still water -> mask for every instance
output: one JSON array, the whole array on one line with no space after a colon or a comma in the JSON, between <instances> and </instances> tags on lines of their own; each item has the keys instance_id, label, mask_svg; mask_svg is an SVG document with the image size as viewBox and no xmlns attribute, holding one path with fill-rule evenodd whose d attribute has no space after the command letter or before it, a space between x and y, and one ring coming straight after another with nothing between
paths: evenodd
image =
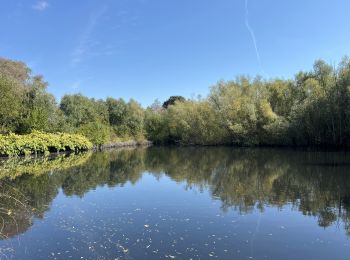
<instances>
[{"instance_id":1,"label":"still water","mask_svg":"<svg viewBox=\"0 0 350 260\"><path fill-rule=\"evenodd\" d=\"M350 153L340 152L312 152L283 149L239 149L227 147L199 148L166 148L153 147L147 148L114 150L96 153L35 160L13 160L0 162L0 259L300 259L350 259Z\"/></svg>"}]
</instances>

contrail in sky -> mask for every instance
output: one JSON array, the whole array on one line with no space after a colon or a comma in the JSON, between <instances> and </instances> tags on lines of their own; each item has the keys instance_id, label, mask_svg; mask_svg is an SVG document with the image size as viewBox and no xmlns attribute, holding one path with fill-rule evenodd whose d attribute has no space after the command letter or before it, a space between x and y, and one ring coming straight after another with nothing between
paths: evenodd
<instances>
[{"instance_id":1,"label":"contrail in sky","mask_svg":"<svg viewBox=\"0 0 350 260\"><path fill-rule=\"evenodd\" d=\"M250 26L249 21L249 13L248 4L248 0L245 0L245 23L246 27L249 32L255 49L256 57L262 72L264 74L267 76L267 74L264 70L262 64L259 52L257 45L257 43L254 31L252 27Z\"/></svg>"}]
</instances>

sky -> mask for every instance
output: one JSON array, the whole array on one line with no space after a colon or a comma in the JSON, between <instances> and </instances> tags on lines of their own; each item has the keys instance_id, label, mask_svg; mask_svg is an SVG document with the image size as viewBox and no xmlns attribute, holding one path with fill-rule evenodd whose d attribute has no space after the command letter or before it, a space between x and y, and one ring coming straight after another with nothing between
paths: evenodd
<instances>
[{"instance_id":1,"label":"sky","mask_svg":"<svg viewBox=\"0 0 350 260\"><path fill-rule=\"evenodd\" d=\"M156 99L163 101L172 95L181 95L190 98L208 95L211 86L220 80L231 80L240 75L261 75L266 78L292 78L299 70L310 70L315 60L322 59L334 65L338 64L342 57L350 54L350 0L149 0L0 0L0 57L23 61L31 67L34 74L42 74L49 83L49 90L59 100L64 94L81 93L90 97L100 98L111 97L137 100L144 106L148 106Z\"/></svg>"}]
</instances>

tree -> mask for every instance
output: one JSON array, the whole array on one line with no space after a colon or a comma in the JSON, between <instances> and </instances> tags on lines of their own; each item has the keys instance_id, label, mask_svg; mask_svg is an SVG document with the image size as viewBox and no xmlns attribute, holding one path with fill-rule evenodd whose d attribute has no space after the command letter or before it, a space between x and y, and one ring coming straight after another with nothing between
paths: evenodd
<instances>
[{"instance_id":1,"label":"tree","mask_svg":"<svg viewBox=\"0 0 350 260\"><path fill-rule=\"evenodd\" d=\"M107 143L110 139L110 129L108 125L103 124L99 122L89 122L79 127L77 132L83 135L89 139L92 143L96 145L100 148L103 144Z\"/></svg>"},{"instance_id":2,"label":"tree","mask_svg":"<svg viewBox=\"0 0 350 260\"><path fill-rule=\"evenodd\" d=\"M125 101L122 99L116 99L109 97L106 100L107 110L108 108L109 121L111 125L112 126L116 126L124 124L125 120L125 114L127 109L127 105Z\"/></svg>"},{"instance_id":3,"label":"tree","mask_svg":"<svg viewBox=\"0 0 350 260\"><path fill-rule=\"evenodd\" d=\"M127 104L125 123L125 124L127 128L127 133L134 137L137 137L143 134L144 111L140 104L136 101L132 99L127 103Z\"/></svg>"},{"instance_id":4,"label":"tree","mask_svg":"<svg viewBox=\"0 0 350 260\"><path fill-rule=\"evenodd\" d=\"M11 79L4 75L0 74L0 105L1 103L0 112L0 133L6 133L12 131L16 131L23 109L22 99L23 101L23 91L19 83Z\"/></svg>"},{"instance_id":5,"label":"tree","mask_svg":"<svg viewBox=\"0 0 350 260\"><path fill-rule=\"evenodd\" d=\"M0 58L0 70L2 97L1 104L5 104L0 109L0 114L7 115L6 118L3 116L3 131L14 131L18 133L28 133L34 130L57 131L59 116L57 116L59 113L55 98L47 92L47 82L45 82L42 76L38 75L31 76L31 71L24 63Z\"/></svg>"},{"instance_id":6,"label":"tree","mask_svg":"<svg viewBox=\"0 0 350 260\"><path fill-rule=\"evenodd\" d=\"M47 92L48 83L44 81L42 76L34 76L31 80L31 84L27 86L25 93L24 103L25 111L23 120L19 130L22 133L27 133L36 130L47 131L45 132L59 131L58 127L60 119L59 116L59 111L54 96Z\"/></svg>"},{"instance_id":7,"label":"tree","mask_svg":"<svg viewBox=\"0 0 350 260\"><path fill-rule=\"evenodd\" d=\"M8 59L0 58L0 74L4 75L21 84L26 84L28 80L29 82L31 77L31 72L30 68L28 68L26 64L22 62L10 60Z\"/></svg>"},{"instance_id":8,"label":"tree","mask_svg":"<svg viewBox=\"0 0 350 260\"><path fill-rule=\"evenodd\" d=\"M84 96L80 94L75 94L73 95L65 95L62 99L60 104L60 108L63 112L69 124L76 128L80 127L82 125L92 122L100 122L108 125L108 111L107 107L103 101L97 101Z\"/></svg>"},{"instance_id":9,"label":"tree","mask_svg":"<svg viewBox=\"0 0 350 260\"><path fill-rule=\"evenodd\" d=\"M175 104L177 102L184 102L185 100L185 98L181 96L171 96L170 98L163 103L162 107L166 109L170 106Z\"/></svg>"},{"instance_id":10,"label":"tree","mask_svg":"<svg viewBox=\"0 0 350 260\"><path fill-rule=\"evenodd\" d=\"M106 101L107 106L108 110L110 124L111 124L117 137L121 138L138 137L143 135L143 130L144 110L139 103L132 99L127 103L122 99L114 99L109 97Z\"/></svg>"}]
</instances>

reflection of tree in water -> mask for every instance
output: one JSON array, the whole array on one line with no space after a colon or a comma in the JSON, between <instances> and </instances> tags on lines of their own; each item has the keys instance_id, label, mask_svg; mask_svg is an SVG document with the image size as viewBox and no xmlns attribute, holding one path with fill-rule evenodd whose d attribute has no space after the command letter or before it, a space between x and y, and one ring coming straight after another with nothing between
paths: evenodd
<instances>
[{"instance_id":1,"label":"reflection of tree in water","mask_svg":"<svg viewBox=\"0 0 350 260\"><path fill-rule=\"evenodd\" d=\"M152 147L154 148L127 149L95 153L83 163L79 163L77 167L70 160L70 167L62 170L55 170L48 174L23 175L16 173L19 177L14 179L4 178L0 181L1 194L10 196L1 198L0 227L4 224L1 232L2 238L9 237L26 231L31 225L33 217L41 217L49 208L50 203L57 195L60 187L67 196L76 195L82 197L87 192L99 186L107 185L111 187L122 186L127 182L136 183L145 171L151 172L155 177L159 178L163 175L169 176L173 181L185 183L186 189L197 188L201 190L209 190L213 198L220 199L222 203L222 207L225 211L232 207L246 213L256 209L263 211L266 204L282 208L287 202L305 215L317 216L319 226L326 227L337 221L343 222L346 231L350 236L350 177L348 173L350 166L345 163L349 161L349 156L345 153L329 153L266 149L236 149L225 147L193 148L164 148Z\"/></svg>"},{"instance_id":2,"label":"reflection of tree in water","mask_svg":"<svg viewBox=\"0 0 350 260\"><path fill-rule=\"evenodd\" d=\"M63 176L59 174L59 168L66 169L85 163L91 154L83 154L67 156L58 156L54 158L39 158L29 161L26 159L17 159L17 167L15 167L15 158L8 161L2 161L0 168L0 200L0 227L3 226L3 229L0 228L0 237L5 238L10 237L19 233L22 233L31 226L33 217L42 218L44 214L49 208L51 202L57 196L59 188L61 184ZM11 171L15 174L11 177Z\"/></svg>"},{"instance_id":3,"label":"reflection of tree in water","mask_svg":"<svg viewBox=\"0 0 350 260\"><path fill-rule=\"evenodd\" d=\"M0 238L3 239L10 237L18 233L22 233L26 231L31 224L32 208L28 205L25 197L22 193L15 189L11 189L6 182L1 181L0 186L0 201L1 199L0 208Z\"/></svg>"},{"instance_id":4,"label":"reflection of tree in water","mask_svg":"<svg viewBox=\"0 0 350 260\"><path fill-rule=\"evenodd\" d=\"M319 226L326 227L339 220L343 221L346 232L350 235L350 177L349 173L350 167L346 162L350 162L350 154L338 152L334 153L297 151L269 149L234 149L228 148L178 148L174 149L160 148L151 148L147 153L146 166L150 172L163 172L176 181L184 181L188 187L196 186L202 189L209 189L213 197L221 200L223 210L233 207L242 212L247 213L256 208L264 211L264 205L269 205L280 207L288 203L304 214L318 217Z\"/></svg>"},{"instance_id":5,"label":"reflection of tree in water","mask_svg":"<svg viewBox=\"0 0 350 260\"><path fill-rule=\"evenodd\" d=\"M64 177L62 184L63 191L67 195L75 195L82 196L91 189L95 189L98 186L102 186L106 185L113 187L118 185L121 186L127 182L135 183L142 175L143 171L143 152L146 150L129 150L120 150L109 152L94 153L88 163L80 167L73 168L63 174L61 173Z\"/></svg>"}]
</instances>

